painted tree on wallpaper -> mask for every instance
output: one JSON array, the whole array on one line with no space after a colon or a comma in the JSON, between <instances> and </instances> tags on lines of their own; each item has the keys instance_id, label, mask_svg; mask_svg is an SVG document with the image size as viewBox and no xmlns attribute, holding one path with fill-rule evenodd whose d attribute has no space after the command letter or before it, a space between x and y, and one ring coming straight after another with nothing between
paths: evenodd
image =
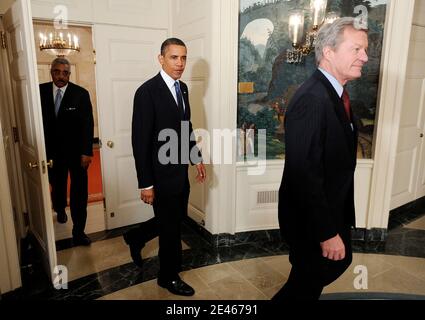
<instances>
[{"instance_id":1,"label":"painted tree on wallpaper","mask_svg":"<svg viewBox=\"0 0 425 320\"><path fill-rule=\"evenodd\" d=\"M304 63L297 65L286 63L286 50L291 47L291 42L288 37L288 19L290 10L302 8L309 9L310 0L240 0L240 9L239 32L240 36L239 51L238 127L242 137L241 141L251 135L251 146L255 129L267 129L267 159L284 159L284 128L283 124L286 108L291 98L297 89L316 69L314 53L306 57ZM352 103L352 108L359 121L359 158L371 158L377 103L378 86L386 8L386 0L328 0L328 11L338 12L340 16L351 16L355 17L354 8L359 5L365 6L368 10L369 46L369 63L365 66L362 79L348 83L348 89ZM239 148L240 159L247 155L247 150ZM306 19L306 30L310 19Z\"/></svg>"}]
</instances>

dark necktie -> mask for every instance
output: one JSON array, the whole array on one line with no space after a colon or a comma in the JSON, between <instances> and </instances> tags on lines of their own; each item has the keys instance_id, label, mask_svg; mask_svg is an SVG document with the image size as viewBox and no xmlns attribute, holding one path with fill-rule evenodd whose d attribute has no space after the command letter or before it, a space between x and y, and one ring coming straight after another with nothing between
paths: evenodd
<instances>
[{"instance_id":1,"label":"dark necktie","mask_svg":"<svg viewBox=\"0 0 425 320\"><path fill-rule=\"evenodd\" d=\"M180 85L178 81L176 81L175 84L176 94L177 96L178 108L180 112L181 119L183 120L184 119L185 109L184 111L184 106L181 89L180 90Z\"/></svg>"},{"instance_id":2,"label":"dark necktie","mask_svg":"<svg viewBox=\"0 0 425 320\"><path fill-rule=\"evenodd\" d=\"M57 89L55 100L55 114L57 118L59 111L62 99L62 91L59 89Z\"/></svg>"},{"instance_id":3,"label":"dark necktie","mask_svg":"<svg viewBox=\"0 0 425 320\"><path fill-rule=\"evenodd\" d=\"M342 98L344 105L345 111L347 115L348 120L351 122L351 114L350 109L351 109L350 105L350 101L348 93L346 89L344 89L343 93Z\"/></svg>"}]
</instances>

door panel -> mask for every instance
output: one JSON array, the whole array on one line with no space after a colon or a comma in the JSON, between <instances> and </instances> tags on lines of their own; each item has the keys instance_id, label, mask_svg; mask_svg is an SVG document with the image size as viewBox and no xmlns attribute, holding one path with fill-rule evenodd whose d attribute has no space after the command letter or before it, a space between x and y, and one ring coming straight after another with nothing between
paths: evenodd
<instances>
[{"instance_id":1,"label":"door panel","mask_svg":"<svg viewBox=\"0 0 425 320\"><path fill-rule=\"evenodd\" d=\"M413 201L422 196L425 196L425 174L424 169L425 153L424 140L423 135L425 130L424 125L425 121L424 104L425 76L425 27L413 26L410 47L404 98L401 119L398 145L395 168L393 187L391 205L391 210Z\"/></svg>"},{"instance_id":2,"label":"door panel","mask_svg":"<svg viewBox=\"0 0 425 320\"><path fill-rule=\"evenodd\" d=\"M149 30L137 28L97 25L94 28L95 45L97 54L96 74L98 79L97 84L98 100L100 113L99 120L100 129L103 143L102 154L104 190L106 202L107 218L107 230L142 222L153 216L153 209L141 202L131 144L131 129L134 94L139 86L158 72L160 67L157 60L161 44L167 35L166 30Z\"/></svg>"},{"instance_id":3,"label":"door panel","mask_svg":"<svg viewBox=\"0 0 425 320\"><path fill-rule=\"evenodd\" d=\"M47 173L45 165L45 150L40 98L38 88L37 71L31 13L29 6L29 1L16 0L4 16L4 27L7 35L9 68L11 75L11 82L20 139L19 147L26 202L30 220L30 230L37 240L43 257L43 262L47 273L51 278L53 269L56 265L56 252L54 239L52 214Z\"/></svg>"},{"instance_id":4,"label":"door panel","mask_svg":"<svg viewBox=\"0 0 425 320\"><path fill-rule=\"evenodd\" d=\"M425 136L424 138L425 132L425 76L422 82L421 93L421 97L419 101L420 108L422 111L422 115L421 142L420 159L418 163L418 181L416 195L416 199L420 198L425 196ZM425 49L423 53L425 56ZM425 38L424 41L425 44ZM424 60L425 62L425 57Z\"/></svg>"}]
</instances>

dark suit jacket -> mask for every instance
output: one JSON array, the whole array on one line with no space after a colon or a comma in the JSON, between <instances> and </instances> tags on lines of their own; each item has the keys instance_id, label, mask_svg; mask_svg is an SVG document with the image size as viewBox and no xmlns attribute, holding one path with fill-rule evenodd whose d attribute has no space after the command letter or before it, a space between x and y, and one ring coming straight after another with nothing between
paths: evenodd
<instances>
[{"instance_id":1,"label":"dark suit jacket","mask_svg":"<svg viewBox=\"0 0 425 320\"><path fill-rule=\"evenodd\" d=\"M89 94L87 90L70 82L63 97L59 111L58 117L56 117L54 109L53 82L40 84L40 90L42 109L44 130L47 158L52 159L59 157L67 157L78 158L82 155L92 156L94 128L94 124L92 110L92 106Z\"/></svg>"},{"instance_id":2,"label":"dark suit jacket","mask_svg":"<svg viewBox=\"0 0 425 320\"><path fill-rule=\"evenodd\" d=\"M336 92L332 85L318 69L298 90L289 104L285 120L285 137L286 153L285 166L279 196L279 220L283 237L291 244L298 244L310 242L320 243L331 238L355 225L354 192L354 174L356 166L357 150L357 129L355 125L353 130L345 112L343 102Z\"/></svg>"},{"instance_id":3,"label":"dark suit jacket","mask_svg":"<svg viewBox=\"0 0 425 320\"><path fill-rule=\"evenodd\" d=\"M184 118L187 131L183 126L183 135L181 116L175 100L160 73L158 75L144 83L135 93L132 126L132 142L139 187L141 189L154 186L156 192L170 194L178 194L184 191L184 187L188 185L188 164L201 162L200 154L196 147L196 141L190 139L193 133L192 125L190 121L191 113L187 85L180 81L181 89L185 105L185 114ZM161 163L158 154L165 155L164 151L170 148L172 152L167 152L167 156L176 160L171 163ZM197 155L197 159L190 159L189 154L192 149ZM167 136L173 135L173 139L160 139L161 132ZM168 132L162 131L168 129Z\"/></svg>"}]
</instances>

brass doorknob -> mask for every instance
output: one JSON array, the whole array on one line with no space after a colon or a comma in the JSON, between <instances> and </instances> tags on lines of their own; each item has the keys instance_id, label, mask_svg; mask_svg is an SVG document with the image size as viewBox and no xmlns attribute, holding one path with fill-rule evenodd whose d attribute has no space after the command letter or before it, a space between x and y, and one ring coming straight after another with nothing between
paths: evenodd
<instances>
[{"instance_id":1,"label":"brass doorknob","mask_svg":"<svg viewBox=\"0 0 425 320\"><path fill-rule=\"evenodd\" d=\"M32 170L35 169L36 169L40 166L36 163L29 162L29 164L28 164L30 169Z\"/></svg>"},{"instance_id":2,"label":"brass doorknob","mask_svg":"<svg viewBox=\"0 0 425 320\"><path fill-rule=\"evenodd\" d=\"M112 141L108 141L107 144L108 147L112 149L114 148L114 142Z\"/></svg>"},{"instance_id":3,"label":"brass doorknob","mask_svg":"<svg viewBox=\"0 0 425 320\"><path fill-rule=\"evenodd\" d=\"M53 160L49 160L47 163L47 167L52 168L53 168L54 163Z\"/></svg>"}]
</instances>

